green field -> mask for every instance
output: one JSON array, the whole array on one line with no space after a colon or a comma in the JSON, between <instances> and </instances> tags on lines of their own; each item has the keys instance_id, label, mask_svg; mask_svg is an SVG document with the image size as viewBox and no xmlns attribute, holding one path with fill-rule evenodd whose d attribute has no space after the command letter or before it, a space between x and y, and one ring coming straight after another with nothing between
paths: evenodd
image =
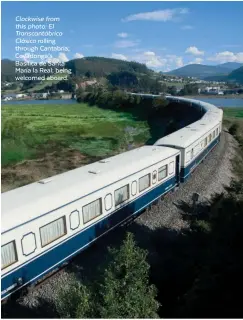
<instances>
[{"instance_id":1,"label":"green field","mask_svg":"<svg viewBox=\"0 0 243 320\"><path fill-rule=\"evenodd\" d=\"M65 148L71 148L79 151L83 154L90 156L104 157L126 149L129 144L138 144L146 142L150 137L149 128L146 122L135 119L128 113L117 112L109 110L104 110L94 106L91 107L85 104L75 104L65 105L52 104L48 105L8 105L2 106L2 167L17 163L24 160L31 159L36 159L48 152Z\"/></svg>"},{"instance_id":2,"label":"green field","mask_svg":"<svg viewBox=\"0 0 243 320\"><path fill-rule=\"evenodd\" d=\"M243 118L243 107L241 108L237 107L239 108L223 108L224 113L224 117L229 118Z\"/></svg>"}]
</instances>

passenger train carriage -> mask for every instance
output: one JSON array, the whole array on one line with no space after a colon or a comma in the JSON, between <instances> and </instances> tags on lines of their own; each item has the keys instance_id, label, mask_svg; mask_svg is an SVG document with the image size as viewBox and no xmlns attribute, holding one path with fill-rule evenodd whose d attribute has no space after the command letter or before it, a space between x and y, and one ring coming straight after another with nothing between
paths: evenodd
<instances>
[{"instance_id":1,"label":"passenger train carriage","mask_svg":"<svg viewBox=\"0 0 243 320\"><path fill-rule=\"evenodd\" d=\"M40 277L70 258L109 230L128 218L137 214L162 195L175 187L179 183L180 165L180 152L175 149L165 147L145 146L53 177L4 193L2 198L2 297L6 297L13 291L24 285L35 281Z\"/></svg>"},{"instance_id":2,"label":"passenger train carriage","mask_svg":"<svg viewBox=\"0 0 243 320\"><path fill-rule=\"evenodd\" d=\"M2 287L2 300L25 286L32 284L73 257L111 229L130 218L137 215L152 203L187 179L192 171L219 141L222 124L223 111L211 105L194 100L167 96L167 100L185 101L199 108L205 113L200 120L157 141L154 146L144 146L104 160L9 191L2 194L2 245L1 249Z\"/></svg>"}]
</instances>

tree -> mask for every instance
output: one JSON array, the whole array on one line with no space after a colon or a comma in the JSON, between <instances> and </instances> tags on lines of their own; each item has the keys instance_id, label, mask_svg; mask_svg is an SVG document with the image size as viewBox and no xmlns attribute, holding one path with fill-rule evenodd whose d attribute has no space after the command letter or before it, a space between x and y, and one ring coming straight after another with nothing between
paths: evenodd
<instances>
[{"instance_id":1,"label":"tree","mask_svg":"<svg viewBox=\"0 0 243 320\"><path fill-rule=\"evenodd\" d=\"M56 303L56 308L61 318L89 318L93 316L94 312L94 300L91 298L92 294L91 290L80 282L73 275L71 277L60 290L58 293Z\"/></svg>"},{"instance_id":2,"label":"tree","mask_svg":"<svg viewBox=\"0 0 243 320\"><path fill-rule=\"evenodd\" d=\"M156 288L152 285L149 284L149 265L146 261L146 252L135 245L134 239L132 234L128 233L124 242L120 249L109 249L111 257L111 262L105 270L103 284L102 282L100 291L101 297L100 302L101 318L158 318L157 312L160 304L155 300L156 294Z\"/></svg>"}]
</instances>

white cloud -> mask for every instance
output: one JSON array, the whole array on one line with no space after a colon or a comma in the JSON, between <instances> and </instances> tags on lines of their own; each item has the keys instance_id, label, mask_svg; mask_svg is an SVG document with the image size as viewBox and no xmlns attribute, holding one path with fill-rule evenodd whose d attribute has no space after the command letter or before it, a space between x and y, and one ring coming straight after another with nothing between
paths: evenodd
<instances>
[{"instance_id":1,"label":"white cloud","mask_svg":"<svg viewBox=\"0 0 243 320\"><path fill-rule=\"evenodd\" d=\"M120 32L122 33L118 33L117 36L121 38L124 38L128 37L128 34L124 32Z\"/></svg>"},{"instance_id":2,"label":"white cloud","mask_svg":"<svg viewBox=\"0 0 243 320\"><path fill-rule=\"evenodd\" d=\"M182 28L180 29L185 30L192 30L194 27L190 25L185 25L180 27Z\"/></svg>"},{"instance_id":3,"label":"white cloud","mask_svg":"<svg viewBox=\"0 0 243 320\"><path fill-rule=\"evenodd\" d=\"M133 47L138 45L140 41L136 40L135 41L131 40L121 40L116 42L115 43L115 47L120 48L126 48Z\"/></svg>"},{"instance_id":4,"label":"white cloud","mask_svg":"<svg viewBox=\"0 0 243 320\"><path fill-rule=\"evenodd\" d=\"M123 60L127 60L127 57L125 55L121 54L112 53L111 57L115 59Z\"/></svg>"},{"instance_id":5,"label":"white cloud","mask_svg":"<svg viewBox=\"0 0 243 320\"><path fill-rule=\"evenodd\" d=\"M152 51L146 51L142 53L132 58L132 59L141 63L145 63L149 68L157 68L165 66L165 65L167 61L166 59L161 57L154 52Z\"/></svg>"},{"instance_id":6,"label":"white cloud","mask_svg":"<svg viewBox=\"0 0 243 320\"><path fill-rule=\"evenodd\" d=\"M160 10L150 12L146 12L134 14L128 16L122 21L135 21L139 20L152 21L160 21L164 22L173 20L177 18L177 17L181 15L186 14L189 12L187 8L178 8L174 9L170 9Z\"/></svg>"},{"instance_id":7,"label":"white cloud","mask_svg":"<svg viewBox=\"0 0 243 320\"><path fill-rule=\"evenodd\" d=\"M167 62L167 67L171 69L171 67L172 65L176 67L176 68L180 68L180 67L184 66L183 58L179 56L175 55L166 55L168 63Z\"/></svg>"},{"instance_id":8,"label":"white cloud","mask_svg":"<svg viewBox=\"0 0 243 320\"><path fill-rule=\"evenodd\" d=\"M229 51L224 51L222 52L217 53L213 56L208 58L208 60L215 61L222 63L229 62L236 62L243 63L243 52L234 53Z\"/></svg>"},{"instance_id":9,"label":"white cloud","mask_svg":"<svg viewBox=\"0 0 243 320\"><path fill-rule=\"evenodd\" d=\"M59 53L58 57L57 58L53 58L46 60L53 63L63 62L65 62L69 61L69 60L66 55L65 53Z\"/></svg>"},{"instance_id":10,"label":"white cloud","mask_svg":"<svg viewBox=\"0 0 243 320\"><path fill-rule=\"evenodd\" d=\"M204 55L204 51L200 51L197 47L193 46L189 47L188 47L185 52L186 53L188 53L194 55Z\"/></svg>"},{"instance_id":11,"label":"white cloud","mask_svg":"<svg viewBox=\"0 0 243 320\"><path fill-rule=\"evenodd\" d=\"M83 54L79 53L75 53L74 56L75 59L83 58L85 56Z\"/></svg>"},{"instance_id":12,"label":"white cloud","mask_svg":"<svg viewBox=\"0 0 243 320\"><path fill-rule=\"evenodd\" d=\"M62 62L67 62L69 60L66 55L65 53L59 53L58 59Z\"/></svg>"},{"instance_id":13,"label":"white cloud","mask_svg":"<svg viewBox=\"0 0 243 320\"><path fill-rule=\"evenodd\" d=\"M196 59L188 63L189 64L200 64L204 61L203 60L202 58L196 58Z\"/></svg>"}]
</instances>

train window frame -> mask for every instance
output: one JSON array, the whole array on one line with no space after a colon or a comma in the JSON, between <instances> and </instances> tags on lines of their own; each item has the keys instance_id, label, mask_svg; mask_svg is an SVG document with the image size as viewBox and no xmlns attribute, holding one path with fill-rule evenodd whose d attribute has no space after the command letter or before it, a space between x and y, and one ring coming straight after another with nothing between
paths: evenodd
<instances>
[{"instance_id":1,"label":"train window frame","mask_svg":"<svg viewBox=\"0 0 243 320\"><path fill-rule=\"evenodd\" d=\"M105 196L104 200L105 208L106 211L112 210L111 209L113 205L113 200L112 195L113 194L109 193ZM109 195L111 199L110 204L111 202L111 204L109 208L107 208L106 198L108 197Z\"/></svg>"},{"instance_id":2,"label":"train window frame","mask_svg":"<svg viewBox=\"0 0 243 320\"><path fill-rule=\"evenodd\" d=\"M168 164L164 165L158 169L158 181L159 181L163 180L168 177ZM160 178L159 176L160 172L164 171L164 167L165 169L166 175L164 177Z\"/></svg>"},{"instance_id":3,"label":"train window frame","mask_svg":"<svg viewBox=\"0 0 243 320\"><path fill-rule=\"evenodd\" d=\"M174 161L171 161L169 164L169 175L173 174L174 172L174 167L175 169L174 165ZM172 168L172 172L171 169L171 164L173 166Z\"/></svg>"},{"instance_id":4,"label":"train window frame","mask_svg":"<svg viewBox=\"0 0 243 320\"><path fill-rule=\"evenodd\" d=\"M14 253L15 257L15 261L12 262L6 265L3 266L3 268L1 264L1 270L3 270L11 266L19 261L18 258L18 254L16 244L16 240L11 240L13 241L10 241L7 243L1 246L1 250L2 252L2 248L5 246L10 245L8 244L13 243ZM2 264L2 260L1 258L1 262Z\"/></svg>"},{"instance_id":5,"label":"train window frame","mask_svg":"<svg viewBox=\"0 0 243 320\"><path fill-rule=\"evenodd\" d=\"M191 151L187 151L186 154L186 163L188 163L191 159Z\"/></svg>"},{"instance_id":6,"label":"train window frame","mask_svg":"<svg viewBox=\"0 0 243 320\"><path fill-rule=\"evenodd\" d=\"M151 174L149 173L147 174L146 174L143 176L139 178L139 193L140 193L149 188L150 186L151 188ZM149 185L142 189L140 189L140 180L148 176L149 178Z\"/></svg>"},{"instance_id":7,"label":"train window frame","mask_svg":"<svg viewBox=\"0 0 243 320\"><path fill-rule=\"evenodd\" d=\"M95 219L103 214L102 200L101 196L100 198L98 198L90 202L82 207L82 213L83 223L84 225ZM100 214L95 216L95 217L92 218L87 221L85 221L84 216L84 208L93 203L99 200L100 204Z\"/></svg>"},{"instance_id":8,"label":"train window frame","mask_svg":"<svg viewBox=\"0 0 243 320\"><path fill-rule=\"evenodd\" d=\"M70 229L73 230L77 229L80 225L80 215L79 210L75 209L77 210L73 210L70 214L69 217L69 221ZM72 226L72 222L71 221L72 217L70 217L74 214L78 213L76 214L78 214L78 220L79 222L77 226L73 228Z\"/></svg>"},{"instance_id":9,"label":"train window frame","mask_svg":"<svg viewBox=\"0 0 243 320\"><path fill-rule=\"evenodd\" d=\"M21 240L21 244L22 252L24 256L27 256L33 253L34 253L37 248L36 237L35 233L31 232L28 233L23 235L22 239ZM23 242L24 238L29 236L32 235L33 235L34 239L34 243L35 245L33 251L29 252L30 253L25 253L24 251L25 247L24 249L24 244Z\"/></svg>"},{"instance_id":10,"label":"train window frame","mask_svg":"<svg viewBox=\"0 0 243 320\"><path fill-rule=\"evenodd\" d=\"M126 184L124 185L123 186L119 188L114 191L114 197L115 207L119 206L120 205L128 200L129 200L130 196L129 190L130 192L129 185L130 184ZM127 187L127 198L125 199L121 199L123 200L118 203L116 201L116 192L125 187L126 187Z\"/></svg>"},{"instance_id":11,"label":"train window frame","mask_svg":"<svg viewBox=\"0 0 243 320\"><path fill-rule=\"evenodd\" d=\"M132 182L131 188L131 192L132 196L135 196L137 193L137 181L136 180ZM134 194L133 192L133 187L134 183L136 185L135 192Z\"/></svg>"},{"instance_id":12,"label":"train window frame","mask_svg":"<svg viewBox=\"0 0 243 320\"><path fill-rule=\"evenodd\" d=\"M63 216L56 219L44 225L39 228L40 239L41 247L43 248L54 242L59 239L65 236L66 234L67 236L67 230L66 217L64 214ZM42 241L41 230L43 228L57 221L58 220L60 220L63 219L64 225L64 233L51 241L43 245Z\"/></svg>"},{"instance_id":13,"label":"train window frame","mask_svg":"<svg viewBox=\"0 0 243 320\"><path fill-rule=\"evenodd\" d=\"M157 172L155 169L152 174L152 184L155 184L157 181Z\"/></svg>"}]
</instances>

